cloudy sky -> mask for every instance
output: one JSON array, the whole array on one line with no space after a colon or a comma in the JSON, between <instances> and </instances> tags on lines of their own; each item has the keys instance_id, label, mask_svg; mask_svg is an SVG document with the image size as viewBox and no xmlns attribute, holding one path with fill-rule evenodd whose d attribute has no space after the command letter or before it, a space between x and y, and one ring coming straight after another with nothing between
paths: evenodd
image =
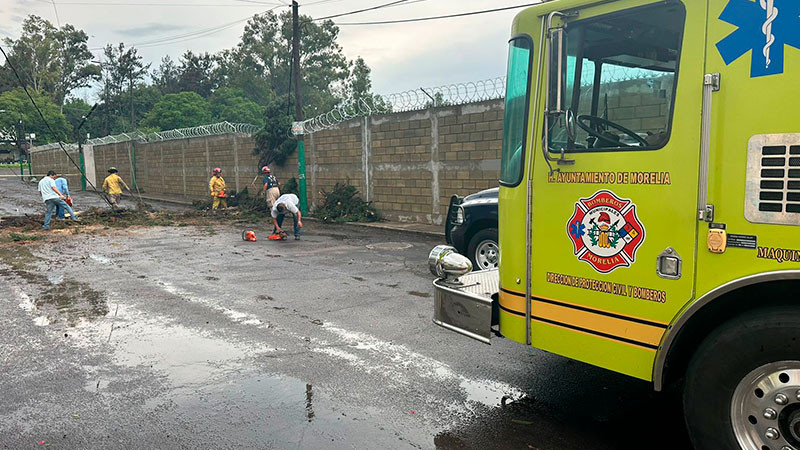
<instances>
[{"instance_id":1,"label":"cloudy sky","mask_svg":"<svg viewBox=\"0 0 800 450\"><path fill-rule=\"evenodd\" d=\"M409 0L398 5L333 19L341 25L340 42L348 58L363 57L372 69L373 89L376 93L387 94L415 88L478 80L502 76L505 70L506 46L512 19L519 9L465 17L422 22L386 25L347 26L345 22L361 22L413 18L483 10L534 2L536 0ZM186 50L212 53L234 46L238 41L248 17L272 8L277 12L288 8L289 0L55 0L55 8L51 0L0 0L0 37L17 38L21 31L21 22L28 14L36 14L54 22L69 23L87 32L91 48L102 48L105 44L122 42L138 47L141 55L155 67L165 54L176 60ZM300 0L300 13L314 17L321 17L390 3L390 0ZM150 42L173 38L163 43Z\"/></svg>"}]
</instances>

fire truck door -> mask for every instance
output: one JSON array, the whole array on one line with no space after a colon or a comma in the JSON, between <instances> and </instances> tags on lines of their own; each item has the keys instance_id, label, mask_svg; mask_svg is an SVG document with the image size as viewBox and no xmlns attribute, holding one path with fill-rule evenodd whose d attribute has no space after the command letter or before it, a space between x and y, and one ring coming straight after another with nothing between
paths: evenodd
<instances>
[{"instance_id":1,"label":"fire truck door","mask_svg":"<svg viewBox=\"0 0 800 450\"><path fill-rule=\"evenodd\" d=\"M649 380L655 352L670 320L693 294L697 217L698 169L707 2L687 1L642 1L640 6L621 10L617 1L580 11L577 17L567 19L563 39L561 90L551 61L546 125L534 165L532 206L531 341L535 347ZM559 108L556 101L559 91L563 92Z\"/></svg>"}]
</instances>

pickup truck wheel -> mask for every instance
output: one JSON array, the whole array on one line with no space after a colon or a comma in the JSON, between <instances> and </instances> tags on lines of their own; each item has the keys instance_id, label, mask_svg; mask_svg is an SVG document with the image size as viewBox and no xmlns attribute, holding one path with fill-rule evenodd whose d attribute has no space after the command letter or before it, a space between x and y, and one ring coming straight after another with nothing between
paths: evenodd
<instances>
[{"instance_id":1,"label":"pickup truck wheel","mask_svg":"<svg viewBox=\"0 0 800 450\"><path fill-rule=\"evenodd\" d=\"M498 267L499 259L498 232L497 228L488 228L478 231L471 239L468 246L468 256L472 262L474 270L484 270Z\"/></svg>"},{"instance_id":2,"label":"pickup truck wheel","mask_svg":"<svg viewBox=\"0 0 800 450\"><path fill-rule=\"evenodd\" d=\"M683 401L687 426L696 450L724 449L763 450L800 450L800 311L795 307L782 307L755 311L744 314L722 325L708 336L691 359L685 382Z\"/></svg>"}]
</instances>

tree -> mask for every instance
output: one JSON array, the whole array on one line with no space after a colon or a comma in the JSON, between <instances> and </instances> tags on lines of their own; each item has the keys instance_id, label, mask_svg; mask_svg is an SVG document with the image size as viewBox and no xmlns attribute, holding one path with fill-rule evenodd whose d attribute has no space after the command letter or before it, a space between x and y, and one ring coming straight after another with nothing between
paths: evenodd
<instances>
[{"instance_id":1,"label":"tree","mask_svg":"<svg viewBox=\"0 0 800 450\"><path fill-rule=\"evenodd\" d=\"M86 33L67 23L59 30L46 20L31 14L23 21L21 37L15 41L9 38L3 40L11 50L10 58L25 83L38 93L48 93L58 105L62 105L67 95L75 89L88 86L99 78L101 68L91 63L92 55L88 49Z\"/></svg>"},{"instance_id":2,"label":"tree","mask_svg":"<svg viewBox=\"0 0 800 450\"><path fill-rule=\"evenodd\" d=\"M180 92L178 85L178 80L180 73L177 66L171 58L168 55L162 58L161 63L158 68L154 70L151 76L154 85L160 90L162 94L170 94Z\"/></svg>"},{"instance_id":3,"label":"tree","mask_svg":"<svg viewBox=\"0 0 800 450\"><path fill-rule=\"evenodd\" d=\"M211 123L211 112L208 103L195 92L182 92L177 94L170 94L166 95L158 101L147 115L142 124L149 127L153 127L162 130L191 127Z\"/></svg>"},{"instance_id":4,"label":"tree","mask_svg":"<svg viewBox=\"0 0 800 450\"><path fill-rule=\"evenodd\" d=\"M366 64L362 57L358 57L351 65L350 74L347 80L346 92L346 98L351 101L357 103L371 100L371 81L370 76L371 70Z\"/></svg>"},{"instance_id":5,"label":"tree","mask_svg":"<svg viewBox=\"0 0 800 450\"><path fill-rule=\"evenodd\" d=\"M84 31L78 29L66 23L56 34L56 38L60 46L58 78L54 87L54 96L57 104L63 105L66 97L73 90L90 86L92 82L99 81L101 70L99 65L89 63L93 57L87 46L88 37Z\"/></svg>"},{"instance_id":6,"label":"tree","mask_svg":"<svg viewBox=\"0 0 800 450\"><path fill-rule=\"evenodd\" d=\"M5 44L11 49L10 59L25 83L38 93L52 89L58 78L58 43L55 37L57 30L50 22L36 15L30 15L23 21L21 37L15 41L9 38L4 39Z\"/></svg>"},{"instance_id":7,"label":"tree","mask_svg":"<svg viewBox=\"0 0 800 450\"><path fill-rule=\"evenodd\" d=\"M220 81L220 86L238 89L245 93L246 97L260 105L266 105L274 96L271 86L264 74L245 65L236 59L238 54L230 49L226 49L215 55L216 64L215 65L216 79Z\"/></svg>"},{"instance_id":8,"label":"tree","mask_svg":"<svg viewBox=\"0 0 800 450\"><path fill-rule=\"evenodd\" d=\"M242 89L226 88L220 88L213 93L209 99L213 122L219 122L223 121L254 124L261 123L263 119L264 109L256 103L246 97L245 93Z\"/></svg>"},{"instance_id":9,"label":"tree","mask_svg":"<svg viewBox=\"0 0 800 450\"><path fill-rule=\"evenodd\" d=\"M222 71L226 77L224 84L231 87L243 87L247 84L259 84L267 87L279 97L288 99L291 94L290 86L292 22L289 10L278 17L271 11L254 17L247 22L240 44L229 52L222 55L219 63L225 65ZM347 61L337 40L339 29L332 21L314 22L307 16L301 16L301 58L304 113L309 116L329 110L342 100L341 90L349 74ZM260 103L267 99L255 99Z\"/></svg>"},{"instance_id":10,"label":"tree","mask_svg":"<svg viewBox=\"0 0 800 450\"><path fill-rule=\"evenodd\" d=\"M286 113L288 104L285 99L278 99L276 98L267 105L264 115L265 125L254 137L255 142L255 146L253 154L259 156L259 166L268 165L274 163L279 165L283 165L288 157L292 154L296 146L296 141L287 134L292 122L292 117Z\"/></svg>"},{"instance_id":11,"label":"tree","mask_svg":"<svg viewBox=\"0 0 800 450\"><path fill-rule=\"evenodd\" d=\"M191 51L186 51L182 57L180 66L178 68L178 75L177 86L180 91L190 91L195 92L204 98L207 98L219 84L215 77L216 71L214 70L215 60L209 53L195 54Z\"/></svg>"},{"instance_id":12,"label":"tree","mask_svg":"<svg viewBox=\"0 0 800 450\"><path fill-rule=\"evenodd\" d=\"M433 96L433 100L428 100L425 105L425 108L440 107L451 106L453 101L445 100L442 91L437 91Z\"/></svg>"},{"instance_id":13,"label":"tree","mask_svg":"<svg viewBox=\"0 0 800 450\"><path fill-rule=\"evenodd\" d=\"M391 112L391 105L384 100L384 98L371 92L371 80L370 78L371 70L367 65L363 58L359 57L351 64L350 74L346 82L344 93L345 98L345 102L351 105L357 114L361 114L382 113Z\"/></svg>"},{"instance_id":14,"label":"tree","mask_svg":"<svg viewBox=\"0 0 800 450\"><path fill-rule=\"evenodd\" d=\"M23 134L35 133L36 137L35 142L40 143L45 143L70 140L72 127L71 127L57 105L53 101L49 96L30 90L31 95L41 111L50 128L44 123L22 87L17 88L0 94L0 110L7 111L0 114L0 129L13 130L15 139L19 141L23 138ZM22 120L21 127L18 121Z\"/></svg>"},{"instance_id":15,"label":"tree","mask_svg":"<svg viewBox=\"0 0 800 450\"><path fill-rule=\"evenodd\" d=\"M83 117L87 115L91 109L91 105L82 99L70 98L65 101L65 102L62 108L65 118L70 125L73 131L77 131L77 127L82 123ZM92 123L96 121L98 117L91 115L83 126L79 131L84 140L87 132L91 134ZM71 138L77 140L79 136L71 136Z\"/></svg>"},{"instance_id":16,"label":"tree","mask_svg":"<svg viewBox=\"0 0 800 450\"><path fill-rule=\"evenodd\" d=\"M108 44L103 51L107 61L104 65L103 88L103 100L108 103L109 107L107 111L107 127L110 132L110 113L113 111L121 115L126 106L130 120L127 130L133 130L136 126L136 119L134 95L134 88L136 84L143 80L150 66L143 64L142 58L134 47L126 49L122 42L116 47ZM127 105L123 105L122 93L126 86L128 91Z\"/></svg>"}]
</instances>

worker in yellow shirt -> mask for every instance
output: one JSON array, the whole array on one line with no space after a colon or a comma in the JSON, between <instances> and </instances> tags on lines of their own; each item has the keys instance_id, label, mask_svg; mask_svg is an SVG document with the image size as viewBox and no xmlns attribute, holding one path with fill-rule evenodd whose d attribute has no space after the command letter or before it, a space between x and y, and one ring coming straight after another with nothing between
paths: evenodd
<instances>
[{"instance_id":1,"label":"worker in yellow shirt","mask_svg":"<svg viewBox=\"0 0 800 450\"><path fill-rule=\"evenodd\" d=\"M215 210L221 205L223 208L227 208L227 195L225 191L226 187L225 182L221 175L221 168L214 168L212 176L209 183L209 186L213 200L212 209Z\"/></svg>"},{"instance_id":2,"label":"worker in yellow shirt","mask_svg":"<svg viewBox=\"0 0 800 450\"><path fill-rule=\"evenodd\" d=\"M102 187L104 192L108 193L109 200L112 207L118 207L120 198L122 193L122 185L130 193L131 191L127 184L117 174L118 170L114 167L111 167L108 171L109 175L105 179Z\"/></svg>"}]
</instances>

